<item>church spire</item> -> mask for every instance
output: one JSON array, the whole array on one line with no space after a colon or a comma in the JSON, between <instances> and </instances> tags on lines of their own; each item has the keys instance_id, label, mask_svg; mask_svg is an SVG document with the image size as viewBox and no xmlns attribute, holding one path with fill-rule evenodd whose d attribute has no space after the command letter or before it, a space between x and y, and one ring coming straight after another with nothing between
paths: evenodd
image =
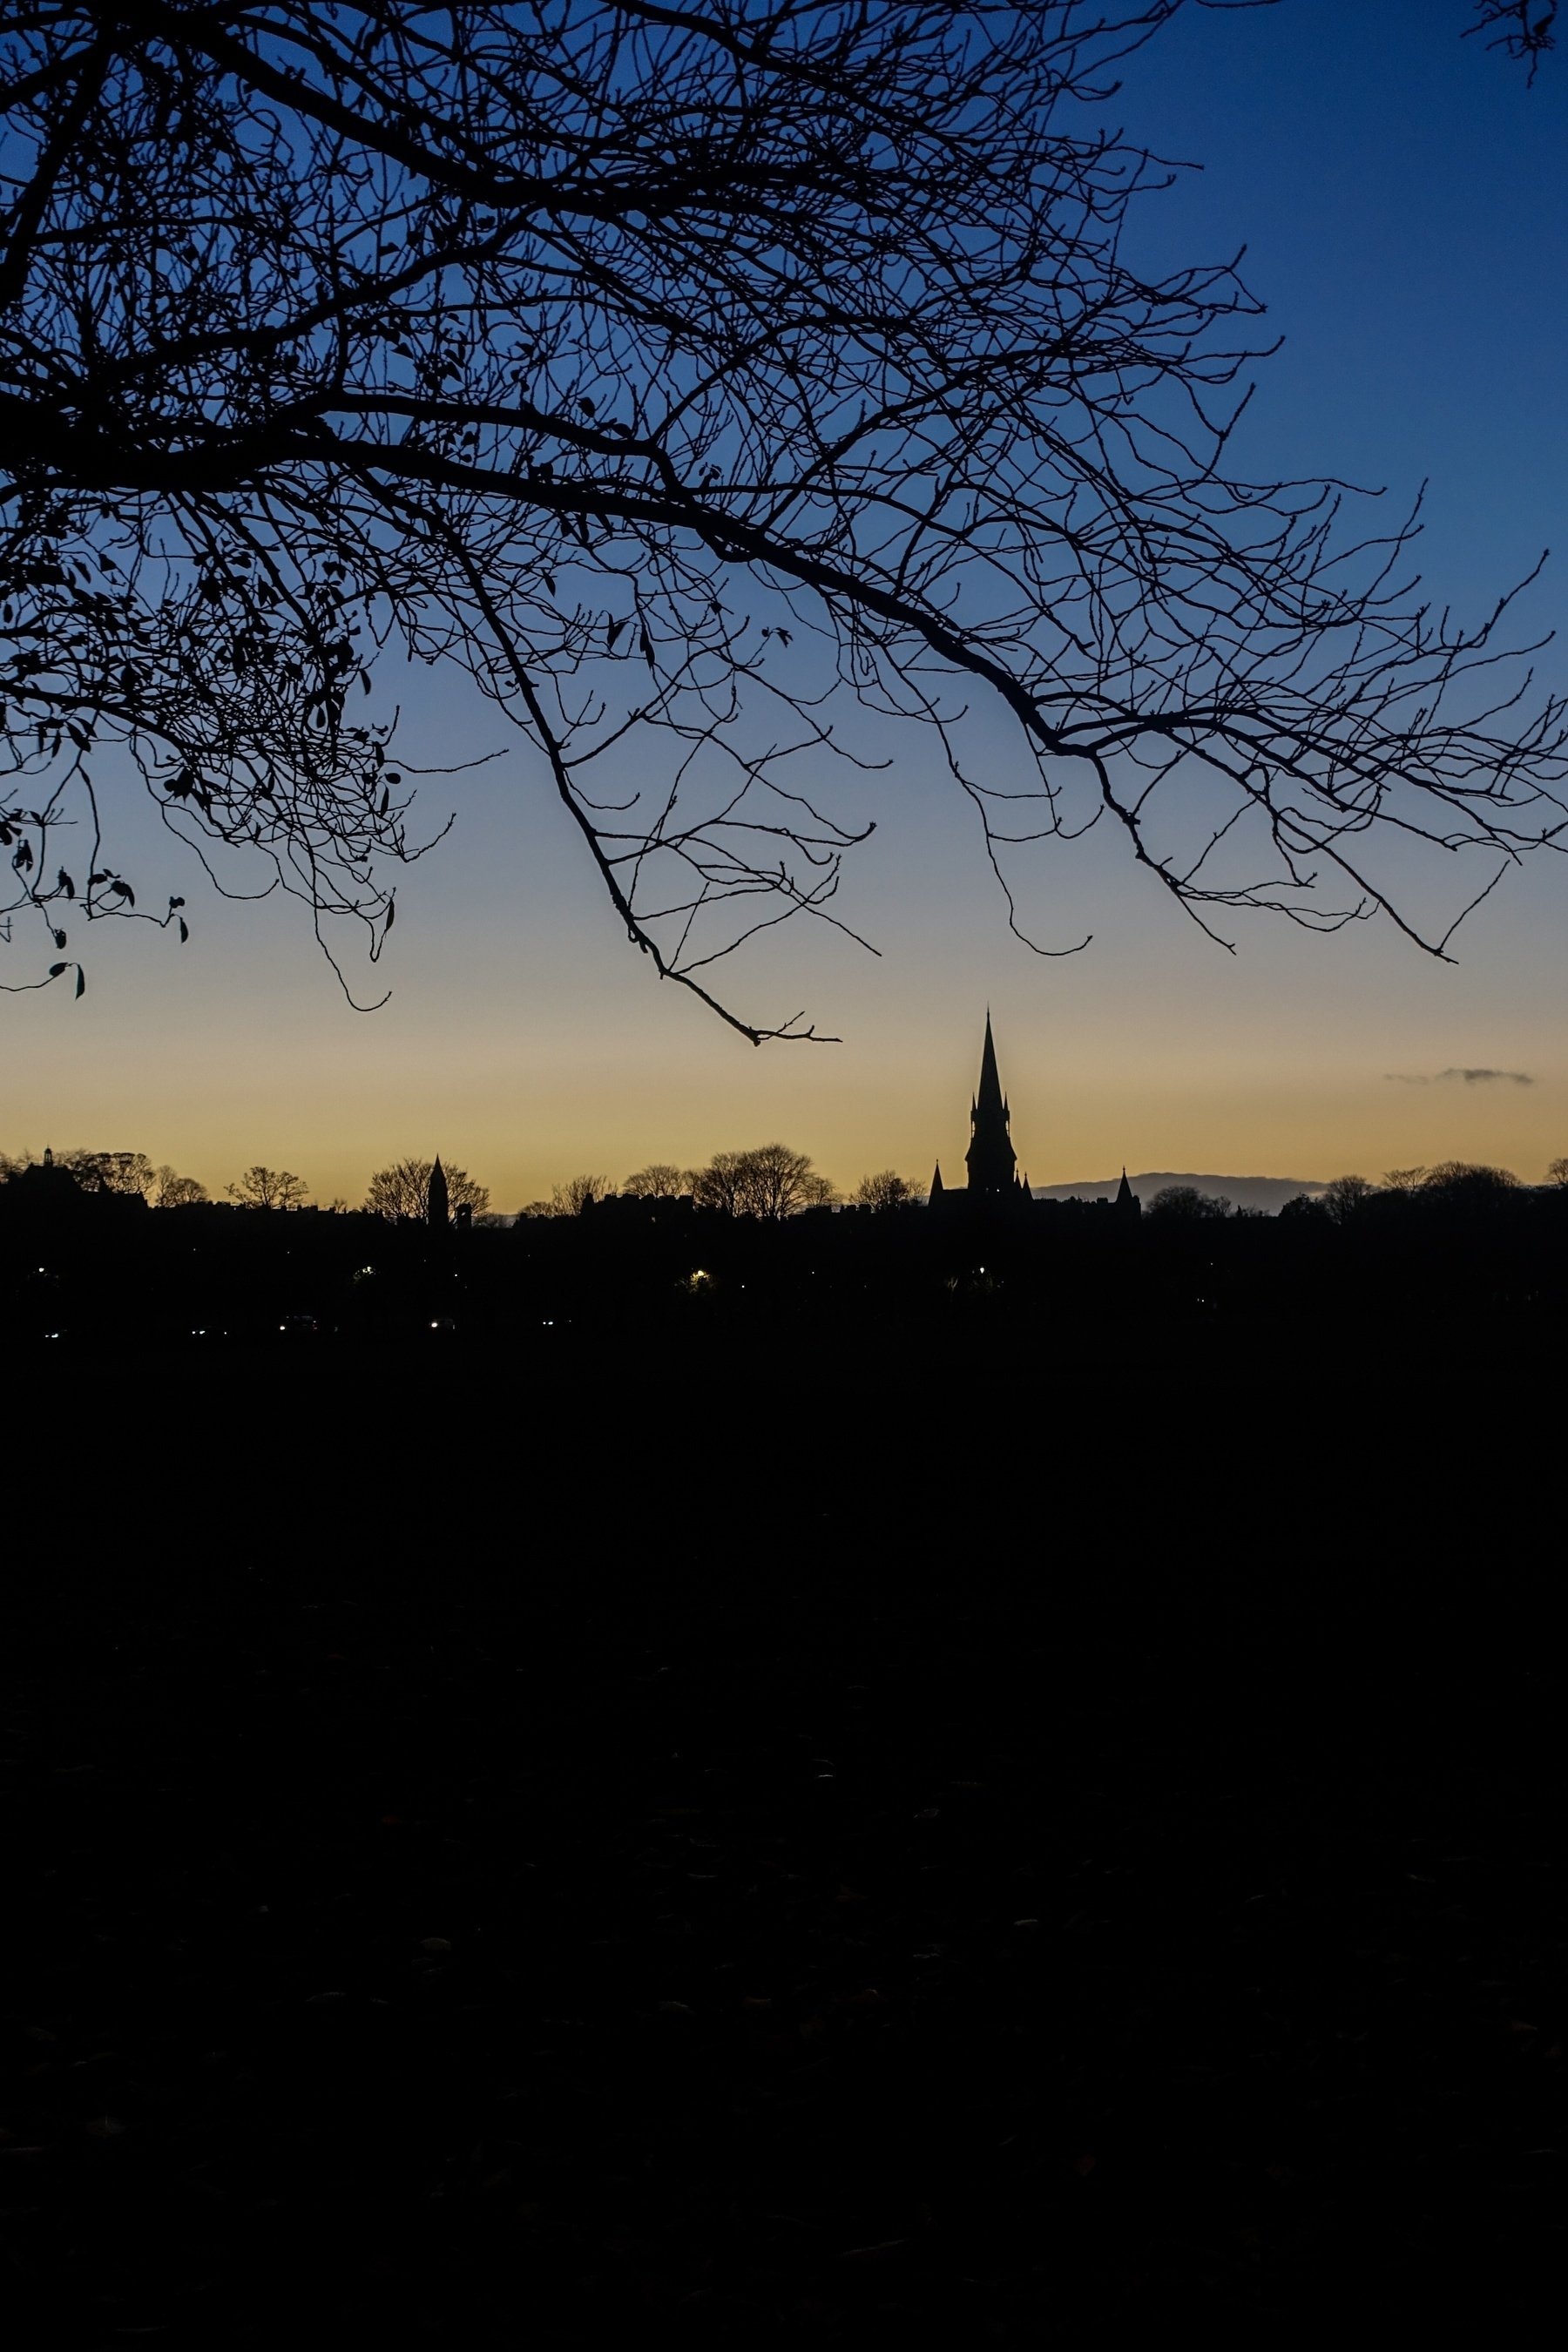
<instances>
[{"instance_id":1,"label":"church spire","mask_svg":"<svg viewBox=\"0 0 1568 2352\"><path fill-rule=\"evenodd\" d=\"M990 1016L988 1009L979 1087L972 1107L972 1140L966 1156L970 1192L993 1196L1012 1192L1016 1181L1016 1156L1010 1139L1008 1108L1001 1086Z\"/></svg>"},{"instance_id":2,"label":"church spire","mask_svg":"<svg viewBox=\"0 0 1568 2352\"><path fill-rule=\"evenodd\" d=\"M447 1177L437 1154L432 1169L427 1190L426 1222L430 1226L445 1230L448 1223L449 1191Z\"/></svg>"},{"instance_id":3,"label":"church spire","mask_svg":"<svg viewBox=\"0 0 1568 2352\"><path fill-rule=\"evenodd\" d=\"M973 1117L994 1119L999 1117L1005 1122L1007 1112L1001 1087L990 1014L987 1008L985 1030L979 1088L973 1109Z\"/></svg>"}]
</instances>

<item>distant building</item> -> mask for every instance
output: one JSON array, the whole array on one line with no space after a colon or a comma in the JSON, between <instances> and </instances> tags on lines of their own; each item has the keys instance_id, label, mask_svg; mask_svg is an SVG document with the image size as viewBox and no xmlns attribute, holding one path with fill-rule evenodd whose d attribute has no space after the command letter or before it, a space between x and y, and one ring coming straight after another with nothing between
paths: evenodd
<instances>
[{"instance_id":1,"label":"distant building","mask_svg":"<svg viewBox=\"0 0 1568 2352\"><path fill-rule=\"evenodd\" d=\"M963 1188L944 1186L939 1162L934 1171L930 1197L931 1209L950 1213L984 1209L989 1213L1027 1213L1037 1207L1026 1175L1018 1175L1016 1150L1010 1137L1010 1108L1001 1085L990 1017L987 1012L979 1084L971 1106L971 1139L965 1157L968 1184ZM1132 1192L1124 1168L1114 1202L1094 1202L1103 1214L1108 1206L1120 1220L1134 1223L1142 1214L1142 1202Z\"/></svg>"},{"instance_id":2,"label":"distant building","mask_svg":"<svg viewBox=\"0 0 1568 2352\"><path fill-rule=\"evenodd\" d=\"M962 1190L945 1187L938 1162L931 1189L931 1207L942 1212L962 1203L970 1208L1026 1210L1034 1206L1026 1177L1016 1173L1016 1154L1010 1138L1010 1110L1001 1086L990 1018L987 1013L979 1085L971 1105L971 1140L966 1153L967 1186Z\"/></svg>"},{"instance_id":3,"label":"distant building","mask_svg":"<svg viewBox=\"0 0 1568 2352\"><path fill-rule=\"evenodd\" d=\"M148 1203L139 1192L121 1192L100 1181L89 1189L68 1168L56 1162L51 1149L46 1149L42 1161L15 1170L0 1186L5 1213L48 1220L65 1218L125 1218L146 1211Z\"/></svg>"},{"instance_id":4,"label":"distant building","mask_svg":"<svg viewBox=\"0 0 1568 2352\"><path fill-rule=\"evenodd\" d=\"M432 1227L446 1230L448 1224L449 1208L449 1190L447 1181L437 1153L428 1182L426 1207L426 1222Z\"/></svg>"}]
</instances>

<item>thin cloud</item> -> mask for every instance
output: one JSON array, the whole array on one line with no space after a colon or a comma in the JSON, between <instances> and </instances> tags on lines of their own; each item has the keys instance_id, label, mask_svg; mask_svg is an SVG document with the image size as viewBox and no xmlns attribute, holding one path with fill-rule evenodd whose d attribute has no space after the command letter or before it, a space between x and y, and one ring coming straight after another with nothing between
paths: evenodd
<instances>
[{"instance_id":1,"label":"thin cloud","mask_svg":"<svg viewBox=\"0 0 1568 2352\"><path fill-rule=\"evenodd\" d=\"M1530 1074L1490 1067L1451 1066L1434 1074L1385 1074L1390 1082L1420 1086L1459 1080L1469 1086L1492 1082L1506 1082L1523 1087L1532 1086L1536 1081Z\"/></svg>"}]
</instances>

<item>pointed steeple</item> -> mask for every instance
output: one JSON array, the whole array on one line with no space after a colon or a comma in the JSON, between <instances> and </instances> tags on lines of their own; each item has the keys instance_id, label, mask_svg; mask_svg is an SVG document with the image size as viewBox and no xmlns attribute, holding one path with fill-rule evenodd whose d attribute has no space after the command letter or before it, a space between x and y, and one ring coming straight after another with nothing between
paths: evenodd
<instances>
[{"instance_id":1,"label":"pointed steeple","mask_svg":"<svg viewBox=\"0 0 1568 2352\"><path fill-rule=\"evenodd\" d=\"M1142 1212L1141 1199L1131 1192L1124 1166L1121 1181L1113 1204L1115 1210L1123 1215L1139 1216Z\"/></svg>"},{"instance_id":2,"label":"pointed steeple","mask_svg":"<svg viewBox=\"0 0 1568 2352\"><path fill-rule=\"evenodd\" d=\"M1002 1090L989 1012L987 1013L979 1087L972 1106L972 1139L966 1157L971 1194L995 1195L1010 1192L1016 1184L1016 1156L1010 1140L1008 1108Z\"/></svg>"},{"instance_id":3,"label":"pointed steeple","mask_svg":"<svg viewBox=\"0 0 1568 2352\"><path fill-rule=\"evenodd\" d=\"M1002 1093L989 1010L987 1008L984 1039L979 1088L974 1106L975 1114L1006 1117L1006 1106Z\"/></svg>"},{"instance_id":4,"label":"pointed steeple","mask_svg":"<svg viewBox=\"0 0 1568 2352\"><path fill-rule=\"evenodd\" d=\"M446 1229L448 1223L449 1193L447 1177L437 1154L431 1172L427 1191L426 1222L433 1228Z\"/></svg>"},{"instance_id":5,"label":"pointed steeple","mask_svg":"<svg viewBox=\"0 0 1568 2352\"><path fill-rule=\"evenodd\" d=\"M941 1200L944 1194L944 1188L939 1161L935 1166L930 1193L930 1200L933 1203Z\"/></svg>"}]
</instances>

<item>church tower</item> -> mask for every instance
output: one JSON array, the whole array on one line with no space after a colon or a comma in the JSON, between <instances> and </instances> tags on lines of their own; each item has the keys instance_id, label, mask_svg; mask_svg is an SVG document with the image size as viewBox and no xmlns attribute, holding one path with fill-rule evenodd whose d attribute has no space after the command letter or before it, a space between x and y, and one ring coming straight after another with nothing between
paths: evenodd
<instances>
[{"instance_id":1,"label":"church tower","mask_svg":"<svg viewBox=\"0 0 1568 2352\"><path fill-rule=\"evenodd\" d=\"M447 1177L437 1155L433 1167L428 1184L426 1212L426 1222L430 1226L445 1231L448 1224L449 1192Z\"/></svg>"},{"instance_id":2,"label":"church tower","mask_svg":"<svg viewBox=\"0 0 1568 2352\"><path fill-rule=\"evenodd\" d=\"M1010 1139L1008 1107L1001 1087L990 1018L988 1011L978 1092L972 1102L972 1139L966 1156L970 1196L997 1198L1013 1195L1017 1192L1016 1156Z\"/></svg>"}]
</instances>

